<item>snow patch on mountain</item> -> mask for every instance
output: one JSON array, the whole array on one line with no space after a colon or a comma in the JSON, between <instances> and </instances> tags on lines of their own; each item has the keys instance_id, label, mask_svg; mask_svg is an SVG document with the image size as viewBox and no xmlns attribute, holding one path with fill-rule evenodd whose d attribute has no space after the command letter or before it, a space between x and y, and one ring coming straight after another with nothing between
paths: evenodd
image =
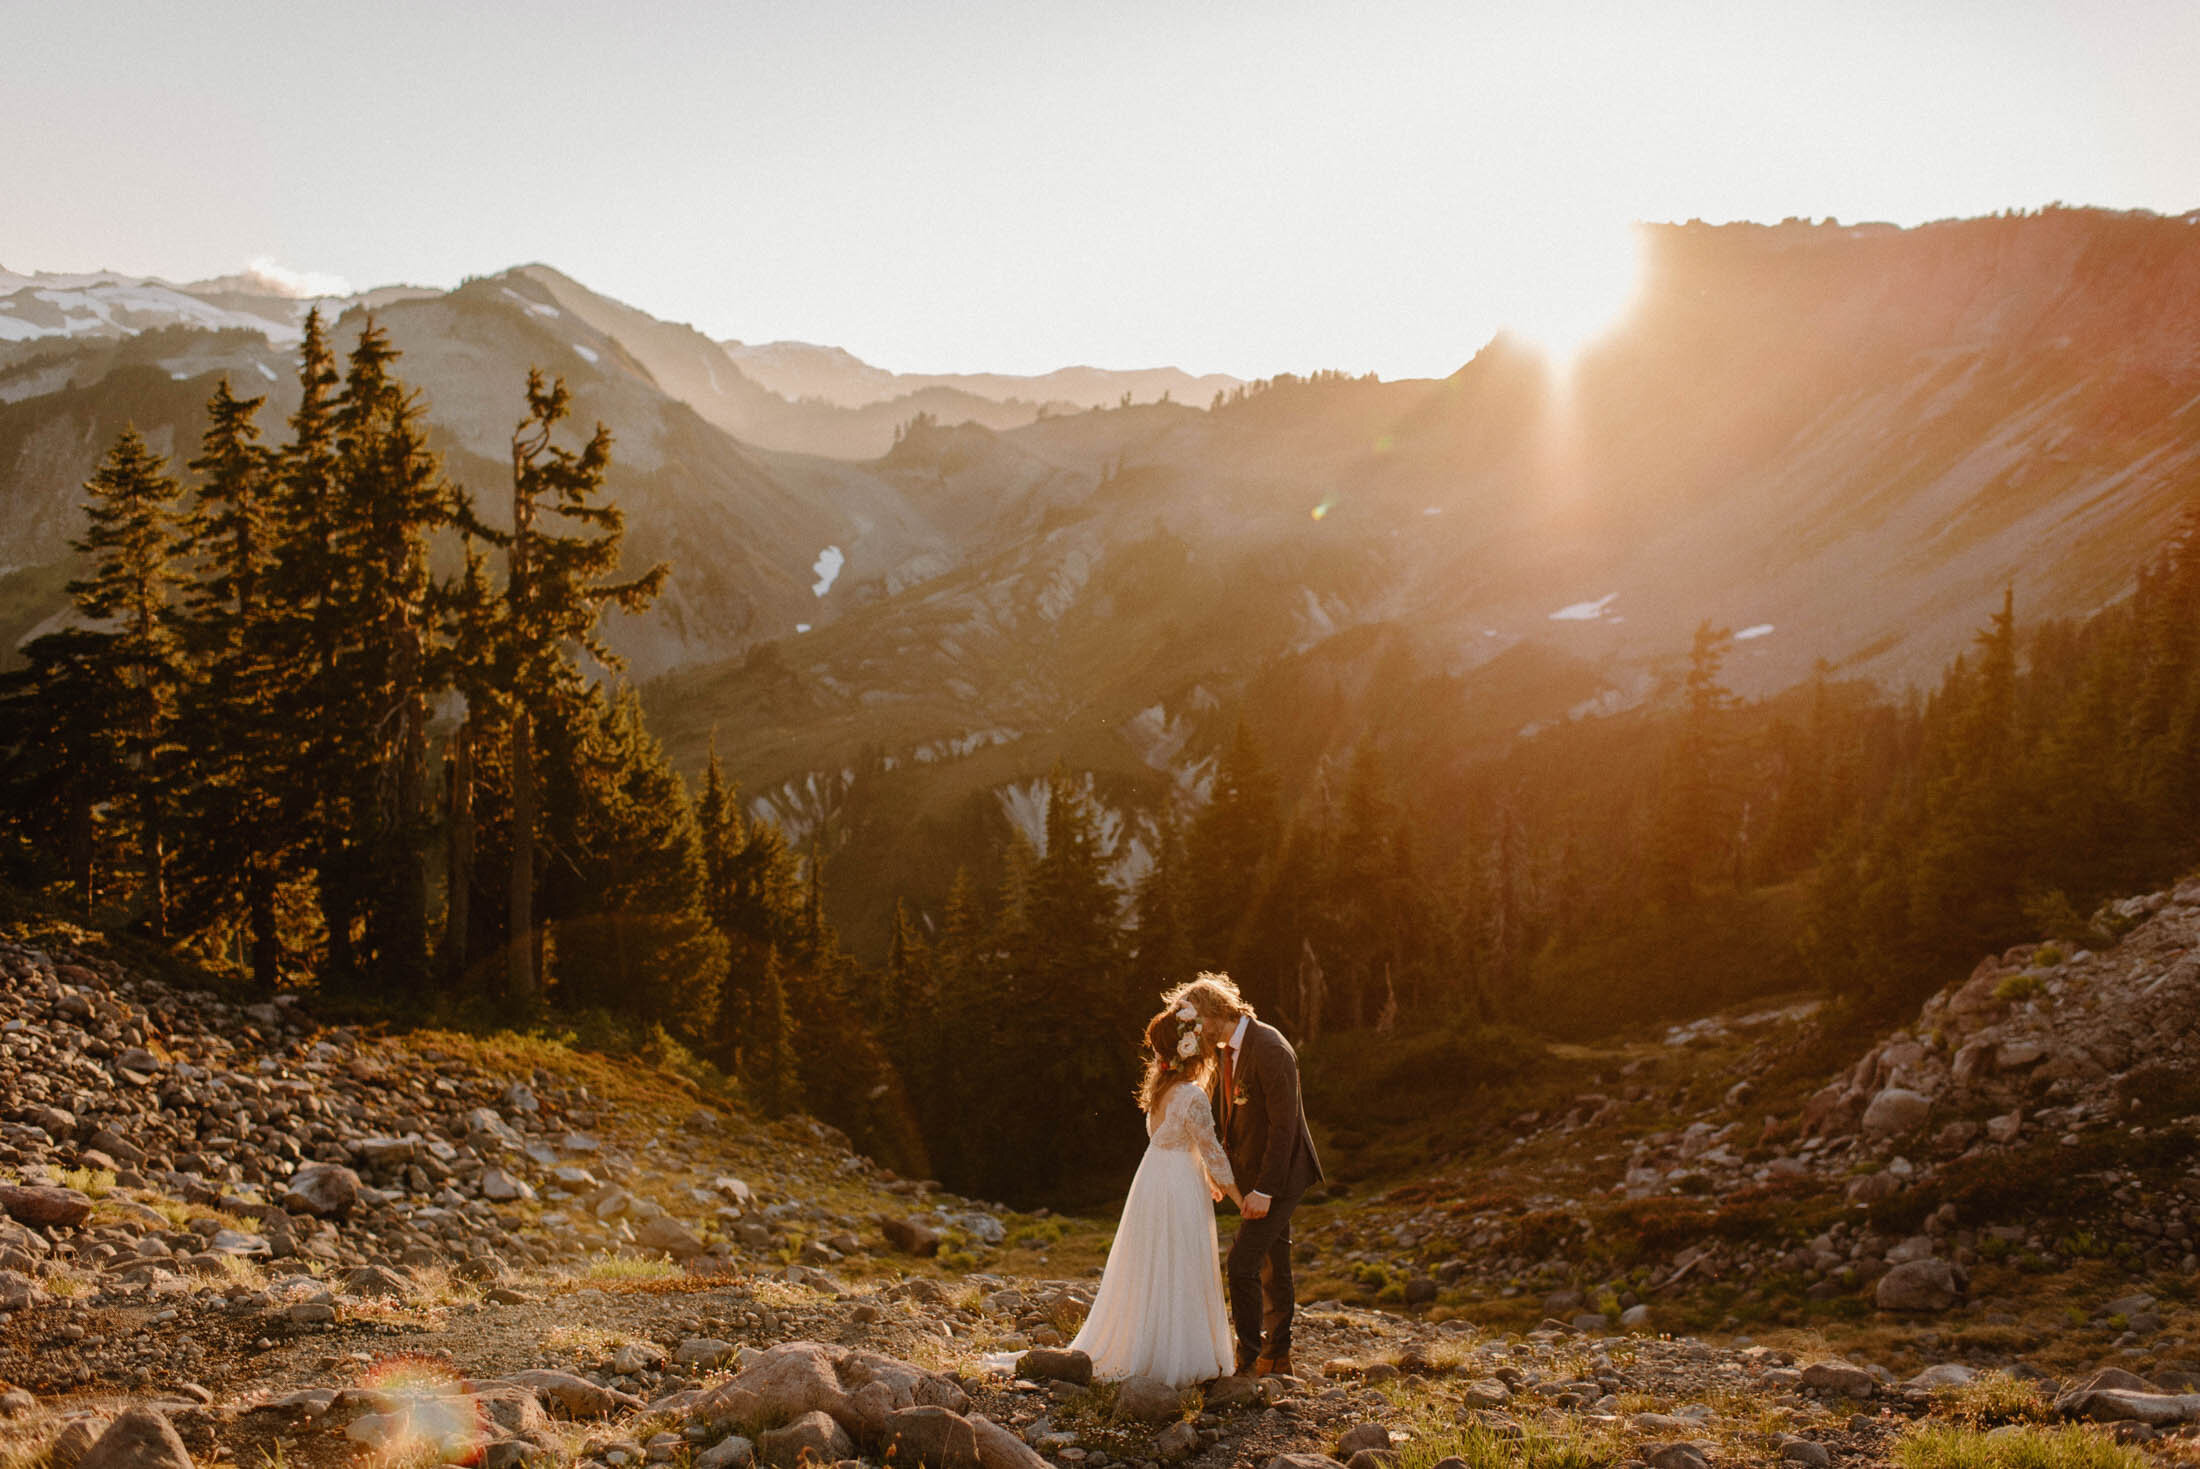
<instances>
[{"instance_id":1,"label":"snow patch on mountain","mask_svg":"<svg viewBox=\"0 0 2200 1469\"><path fill-rule=\"evenodd\" d=\"M1549 621L1593 621L1602 620L1610 606L1616 599L1618 593L1613 593L1596 600L1571 604L1549 614Z\"/></svg>"},{"instance_id":2,"label":"snow patch on mountain","mask_svg":"<svg viewBox=\"0 0 2200 1469\"><path fill-rule=\"evenodd\" d=\"M837 545L828 545L820 551L812 567L812 572L818 578L811 588L813 592L819 599L828 594L845 564L845 555Z\"/></svg>"},{"instance_id":3,"label":"snow patch on mountain","mask_svg":"<svg viewBox=\"0 0 2200 1469\"><path fill-rule=\"evenodd\" d=\"M1734 640L1738 642L1754 640L1769 635L1775 631L1775 626L1771 624L1758 624L1742 629L1734 634Z\"/></svg>"}]
</instances>

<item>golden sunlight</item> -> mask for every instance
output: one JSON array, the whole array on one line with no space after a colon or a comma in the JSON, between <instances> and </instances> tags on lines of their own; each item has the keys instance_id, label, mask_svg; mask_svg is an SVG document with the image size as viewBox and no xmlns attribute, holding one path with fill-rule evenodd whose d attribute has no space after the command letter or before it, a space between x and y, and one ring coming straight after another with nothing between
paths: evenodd
<instances>
[{"instance_id":1,"label":"golden sunlight","mask_svg":"<svg viewBox=\"0 0 2200 1469\"><path fill-rule=\"evenodd\" d=\"M1565 372L1583 350L1618 327L1631 309L1642 280L1641 244L1633 227L1582 223L1541 232L1526 240L1505 284L1500 316L1505 328L1546 355L1554 368Z\"/></svg>"}]
</instances>

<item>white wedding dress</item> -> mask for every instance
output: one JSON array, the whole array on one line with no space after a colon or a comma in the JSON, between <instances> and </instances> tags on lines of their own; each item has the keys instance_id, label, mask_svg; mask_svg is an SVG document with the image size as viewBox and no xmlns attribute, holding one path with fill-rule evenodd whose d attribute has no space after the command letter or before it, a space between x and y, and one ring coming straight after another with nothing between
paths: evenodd
<instances>
[{"instance_id":1,"label":"white wedding dress","mask_svg":"<svg viewBox=\"0 0 2200 1469\"><path fill-rule=\"evenodd\" d=\"M1214 1130L1207 1094L1193 1083L1172 1087L1157 1115L1148 1117L1149 1146L1133 1180L1091 1311L1071 1347L1089 1355L1098 1378L1152 1377L1179 1387L1225 1375L1232 1369L1233 1346L1218 1257L1216 1227L1210 1183L1226 1187L1233 1183L1232 1171Z\"/></svg>"}]
</instances>

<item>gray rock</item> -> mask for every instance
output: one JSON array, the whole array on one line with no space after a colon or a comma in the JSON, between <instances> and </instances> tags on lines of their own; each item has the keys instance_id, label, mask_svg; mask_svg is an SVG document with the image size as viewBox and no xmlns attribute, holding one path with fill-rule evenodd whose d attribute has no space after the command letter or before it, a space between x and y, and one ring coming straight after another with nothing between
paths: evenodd
<instances>
[{"instance_id":1,"label":"gray rock","mask_svg":"<svg viewBox=\"0 0 2200 1469\"><path fill-rule=\"evenodd\" d=\"M1204 1396L1206 1406L1211 1412L1225 1412L1252 1405L1260 1400L1258 1380L1252 1377L1232 1375L1218 1378L1206 1385Z\"/></svg>"},{"instance_id":2,"label":"gray rock","mask_svg":"<svg viewBox=\"0 0 2200 1469\"><path fill-rule=\"evenodd\" d=\"M919 1257L935 1257L940 1247L940 1239L936 1232L922 1223L890 1215L880 1215L877 1222L889 1246L899 1252Z\"/></svg>"},{"instance_id":3,"label":"gray rock","mask_svg":"<svg viewBox=\"0 0 2200 1469\"><path fill-rule=\"evenodd\" d=\"M2200 1421L2200 1394L2171 1394L2113 1389L2078 1389L2056 1398L2053 1409L2061 1417L2099 1422L2138 1423L2153 1428L2169 1428Z\"/></svg>"},{"instance_id":4,"label":"gray rock","mask_svg":"<svg viewBox=\"0 0 2200 1469\"><path fill-rule=\"evenodd\" d=\"M106 1420L98 1418L75 1418L66 1423L47 1447L45 1462L46 1469L80 1469L83 1458L107 1427Z\"/></svg>"},{"instance_id":5,"label":"gray rock","mask_svg":"<svg viewBox=\"0 0 2200 1469\"><path fill-rule=\"evenodd\" d=\"M1866 1107L1861 1124L1864 1131L1872 1136L1889 1137L1914 1132L1925 1124L1931 1112L1931 1100L1918 1092L1898 1087L1888 1087L1879 1092Z\"/></svg>"},{"instance_id":6,"label":"gray rock","mask_svg":"<svg viewBox=\"0 0 2200 1469\"><path fill-rule=\"evenodd\" d=\"M755 1457L755 1445L749 1438L735 1434L721 1439L717 1444L699 1454L694 1461L694 1469L750 1469Z\"/></svg>"},{"instance_id":7,"label":"gray rock","mask_svg":"<svg viewBox=\"0 0 2200 1469\"><path fill-rule=\"evenodd\" d=\"M1643 1452L1644 1459L1651 1469L1709 1469L1708 1462L1701 1451L1691 1442L1672 1442L1648 1446Z\"/></svg>"},{"instance_id":8,"label":"gray rock","mask_svg":"<svg viewBox=\"0 0 2200 1469\"><path fill-rule=\"evenodd\" d=\"M534 1189L527 1183L501 1167L491 1166L483 1170L479 1186L483 1197L496 1202L529 1201L536 1197Z\"/></svg>"},{"instance_id":9,"label":"gray rock","mask_svg":"<svg viewBox=\"0 0 2200 1469\"><path fill-rule=\"evenodd\" d=\"M1175 1462L1189 1457L1199 1449L1198 1430L1188 1420L1180 1420L1165 1428L1155 1437L1153 1445L1155 1456L1165 1462Z\"/></svg>"},{"instance_id":10,"label":"gray rock","mask_svg":"<svg viewBox=\"0 0 2200 1469\"><path fill-rule=\"evenodd\" d=\"M1080 1350L1040 1348L1026 1352L1017 1361L1014 1372L1017 1377L1035 1381L1063 1381L1079 1386L1089 1385L1092 1380L1093 1364L1088 1354Z\"/></svg>"},{"instance_id":11,"label":"gray rock","mask_svg":"<svg viewBox=\"0 0 2200 1469\"><path fill-rule=\"evenodd\" d=\"M1390 1431L1380 1424L1364 1423L1353 1427L1340 1436L1337 1453L1348 1462L1354 1454L1366 1449L1387 1450L1393 1446Z\"/></svg>"},{"instance_id":12,"label":"gray rock","mask_svg":"<svg viewBox=\"0 0 2200 1469\"><path fill-rule=\"evenodd\" d=\"M1651 1309L1645 1304L1638 1304L1628 1308L1621 1313L1618 1323L1622 1329L1632 1332L1650 1329Z\"/></svg>"},{"instance_id":13,"label":"gray rock","mask_svg":"<svg viewBox=\"0 0 2200 1469\"><path fill-rule=\"evenodd\" d=\"M1493 1378L1471 1380L1463 1390L1462 1397L1463 1405L1469 1409L1500 1410L1510 1403L1512 1396L1511 1390L1503 1380Z\"/></svg>"},{"instance_id":14,"label":"gray rock","mask_svg":"<svg viewBox=\"0 0 2200 1469\"><path fill-rule=\"evenodd\" d=\"M691 1369L709 1370L724 1366L738 1356L740 1349L735 1343L716 1338L692 1337L683 1340L675 1351L674 1359L680 1366Z\"/></svg>"},{"instance_id":15,"label":"gray rock","mask_svg":"<svg viewBox=\"0 0 2200 1469\"><path fill-rule=\"evenodd\" d=\"M678 1259L691 1259L704 1253L706 1247L701 1240L684 1225L668 1215L644 1220L635 1230L636 1242L646 1248L660 1250Z\"/></svg>"},{"instance_id":16,"label":"gray rock","mask_svg":"<svg viewBox=\"0 0 2200 1469\"><path fill-rule=\"evenodd\" d=\"M1869 1397L1876 1389L1876 1379L1866 1369L1838 1359L1809 1363L1802 1369L1801 1386L1806 1390L1859 1399Z\"/></svg>"},{"instance_id":17,"label":"gray rock","mask_svg":"<svg viewBox=\"0 0 2200 1469\"><path fill-rule=\"evenodd\" d=\"M125 1410L86 1450L76 1469L193 1469L192 1459L169 1419L155 1409L140 1405Z\"/></svg>"},{"instance_id":18,"label":"gray rock","mask_svg":"<svg viewBox=\"0 0 2200 1469\"><path fill-rule=\"evenodd\" d=\"M1346 1469L1397 1469L1401 1456L1392 1450L1363 1449L1352 1455L1347 1462Z\"/></svg>"},{"instance_id":19,"label":"gray rock","mask_svg":"<svg viewBox=\"0 0 2200 1469\"><path fill-rule=\"evenodd\" d=\"M600 1418L625 1409L643 1407L642 1401L631 1395L606 1388L570 1373L545 1369L530 1369L510 1374L510 1380L532 1391L547 1409L561 1416L572 1418Z\"/></svg>"},{"instance_id":20,"label":"gray rock","mask_svg":"<svg viewBox=\"0 0 2200 1469\"><path fill-rule=\"evenodd\" d=\"M1805 1469L1830 1469L1831 1453L1825 1446L1814 1441L1797 1437L1790 1437L1782 1440L1780 1447L1781 1462L1800 1465Z\"/></svg>"},{"instance_id":21,"label":"gray rock","mask_svg":"<svg viewBox=\"0 0 2200 1469\"><path fill-rule=\"evenodd\" d=\"M921 1406L898 1409L891 1414L884 1438L887 1445L887 1461L897 1467L914 1465L924 1469L978 1469L979 1457L975 1434L971 1424L961 1415L941 1407Z\"/></svg>"},{"instance_id":22,"label":"gray rock","mask_svg":"<svg viewBox=\"0 0 2200 1469\"><path fill-rule=\"evenodd\" d=\"M66 1227L72 1228L82 1224L92 1211L93 1199L76 1189L41 1185L19 1186L0 1184L0 1210L21 1223L40 1228Z\"/></svg>"},{"instance_id":23,"label":"gray rock","mask_svg":"<svg viewBox=\"0 0 2200 1469\"><path fill-rule=\"evenodd\" d=\"M624 1344L615 1349L610 1360L611 1371L620 1375L632 1375L658 1369L666 1359L664 1350L653 1342L639 1341Z\"/></svg>"},{"instance_id":24,"label":"gray rock","mask_svg":"<svg viewBox=\"0 0 2200 1469\"><path fill-rule=\"evenodd\" d=\"M756 1452L763 1463L777 1469L800 1469L806 1459L813 1464L834 1464L855 1456L855 1444L833 1417L821 1411L810 1411L802 1414L783 1427L763 1432L756 1438Z\"/></svg>"},{"instance_id":25,"label":"gray rock","mask_svg":"<svg viewBox=\"0 0 2200 1469\"><path fill-rule=\"evenodd\" d=\"M1266 1462L1264 1469L1337 1469L1336 1461L1324 1456L1300 1453L1291 1453L1274 1456Z\"/></svg>"},{"instance_id":26,"label":"gray rock","mask_svg":"<svg viewBox=\"0 0 2200 1469\"><path fill-rule=\"evenodd\" d=\"M1973 1369L1963 1364L1950 1362L1930 1365L1904 1382L1906 1388L1930 1391L1937 1388L1959 1386L1969 1382L1977 1375Z\"/></svg>"},{"instance_id":27,"label":"gray rock","mask_svg":"<svg viewBox=\"0 0 2200 1469\"><path fill-rule=\"evenodd\" d=\"M1931 1312L1947 1310L1962 1297L1964 1284L1951 1264L1937 1257L1900 1262L1880 1278L1875 1287L1874 1300L1880 1310L1910 1312Z\"/></svg>"},{"instance_id":28,"label":"gray rock","mask_svg":"<svg viewBox=\"0 0 2200 1469\"><path fill-rule=\"evenodd\" d=\"M367 1265L352 1270L344 1277L343 1288L347 1294L374 1299L402 1300L408 1295L412 1287L405 1277L383 1266Z\"/></svg>"},{"instance_id":29,"label":"gray rock","mask_svg":"<svg viewBox=\"0 0 2200 1469\"><path fill-rule=\"evenodd\" d=\"M1117 1418L1150 1423L1164 1423L1181 1416L1182 1409L1179 1390L1151 1377L1133 1376L1122 1381L1118 1388L1114 1412Z\"/></svg>"},{"instance_id":30,"label":"gray rock","mask_svg":"<svg viewBox=\"0 0 2200 1469\"><path fill-rule=\"evenodd\" d=\"M361 1185L358 1174L344 1165L317 1163L301 1167L291 1178L281 1201L287 1212L321 1218L341 1218L349 1215L360 1199Z\"/></svg>"},{"instance_id":31,"label":"gray rock","mask_svg":"<svg viewBox=\"0 0 2200 1469\"><path fill-rule=\"evenodd\" d=\"M969 1419L977 1444L982 1469L1049 1469L1047 1462L1013 1433L984 1415L972 1414Z\"/></svg>"}]
</instances>

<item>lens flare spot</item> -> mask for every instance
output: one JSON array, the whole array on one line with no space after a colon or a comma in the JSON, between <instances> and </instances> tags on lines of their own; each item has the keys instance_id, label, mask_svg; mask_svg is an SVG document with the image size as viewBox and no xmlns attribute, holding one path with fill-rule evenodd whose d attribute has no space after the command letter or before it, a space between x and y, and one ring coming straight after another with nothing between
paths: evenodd
<instances>
[{"instance_id":1,"label":"lens flare spot","mask_svg":"<svg viewBox=\"0 0 2200 1469\"><path fill-rule=\"evenodd\" d=\"M345 1433L379 1464L464 1463L473 1461L491 1437L479 1400L470 1393L464 1379L447 1364L429 1359L406 1357L379 1363L360 1382L373 1406L347 1426Z\"/></svg>"},{"instance_id":2,"label":"lens flare spot","mask_svg":"<svg viewBox=\"0 0 2200 1469\"><path fill-rule=\"evenodd\" d=\"M1322 521L1336 506L1338 502L1336 496L1328 496L1311 509L1311 518L1316 522Z\"/></svg>"}]
</instances>

